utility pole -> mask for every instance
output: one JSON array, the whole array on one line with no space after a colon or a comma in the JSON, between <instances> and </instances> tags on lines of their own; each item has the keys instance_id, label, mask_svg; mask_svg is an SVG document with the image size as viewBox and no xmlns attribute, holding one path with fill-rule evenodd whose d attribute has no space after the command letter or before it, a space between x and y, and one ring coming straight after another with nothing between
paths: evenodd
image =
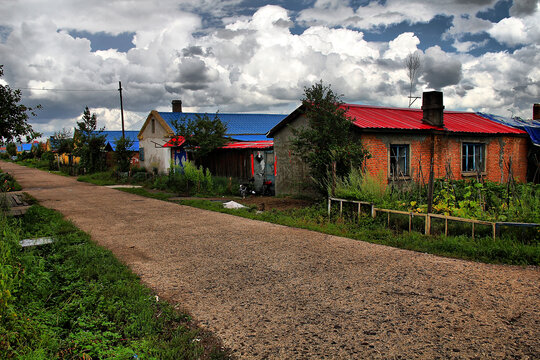
<instances>
[{"instance_id":1,"label":"utility pole","mask_svg":"<svg viewBox=\"0 0 540 360\"><path fill-rule=\"evenodd\" d=\"M124 123L123 105L122 90L121 80L120 82L119 80L119 90L118 88L120 95L120 99L121 113L122 131L122 138L125 138Z\"/></svg>"}]
</instances>

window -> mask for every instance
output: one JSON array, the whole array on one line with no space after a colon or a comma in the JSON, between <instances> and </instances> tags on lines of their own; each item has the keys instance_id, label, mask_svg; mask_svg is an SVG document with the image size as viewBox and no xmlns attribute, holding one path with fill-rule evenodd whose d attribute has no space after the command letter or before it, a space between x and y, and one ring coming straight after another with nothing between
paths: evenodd
<instances>
[{"instance_id":1,"label":"window","mask_svg":"<svg viewBox=\"0 0 540 360\"><path fill-rule=\"evenodd\" d=\"M155 133L155 119L152 119L151 122L151 127L152 133Z\"/></svg>"},{"instance_id":2,"label":"window","mask_svg":"<svg viewBox=\"0 0 540 360\"><path fill-rule=\"evenodd\" d=\"M485 171L485 144L479 143L462 143L462 172L468 172Z\"/></svg>"},{"instance_id":3,"label":"window","mask_svg":"<svg viewBox=\"0 0 540 360\"><path fill-rule=\"evenodd\" d=\"M144 161L144 149L145 148L141 147L139 149L139 161Z\"/></svg>"},{"instance_id":4,"label":"window","mask_svg":"<svg viewBox=\"0 0 540 360\"><path fill-rule=\"evenodd\" d=\"M409 145L390 145L390 176L396 177L405 176L409 176Z\"/></svg>"}]
</instances>

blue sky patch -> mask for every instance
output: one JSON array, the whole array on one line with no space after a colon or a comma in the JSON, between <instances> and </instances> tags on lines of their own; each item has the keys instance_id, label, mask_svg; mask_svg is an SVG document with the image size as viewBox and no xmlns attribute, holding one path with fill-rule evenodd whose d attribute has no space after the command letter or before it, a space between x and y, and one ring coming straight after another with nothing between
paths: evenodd
<instances>
[{"instance_id":1,"label":"blue sky patch","mask_svg":"<svg viewBox=\"0 0 540 360\"><path fill-rule=\"evenodd\" d=\"M118 35L113 35L103 32L94 33L90 33L85 31L80 31L72 30L68 32L72 37L87 38L91 43L91 51L94 52L100 50L116 49L120 52L126 52L135 46L132 42L135 33L128 32L122 33Z\"/></svg>"}]
</instances>

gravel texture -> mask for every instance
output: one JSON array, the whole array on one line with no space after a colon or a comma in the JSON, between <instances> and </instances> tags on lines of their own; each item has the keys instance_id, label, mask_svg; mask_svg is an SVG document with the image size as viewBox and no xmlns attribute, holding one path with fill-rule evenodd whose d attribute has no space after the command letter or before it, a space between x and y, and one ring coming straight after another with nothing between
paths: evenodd
<instances>
[{"instance_id":1,"label":"gravel texture","mask_svg":"<svg viewBox=\"0 0 540 360\"><path fill-rule=\"evenodd\" d=\"M437 359L540 359L540 271L538 267L500 266L452 259L398 249L206 211L128 194L120 191L77 182L72 179L0 161L0 167L14 175L24 189L46 206L60 211L82 229L90 233L96 242L110 249L162 297L187 309L202 326L217 334L239 359L343 359L362 358L407 359L414 358Z\"/></svg>"}]
</instances>

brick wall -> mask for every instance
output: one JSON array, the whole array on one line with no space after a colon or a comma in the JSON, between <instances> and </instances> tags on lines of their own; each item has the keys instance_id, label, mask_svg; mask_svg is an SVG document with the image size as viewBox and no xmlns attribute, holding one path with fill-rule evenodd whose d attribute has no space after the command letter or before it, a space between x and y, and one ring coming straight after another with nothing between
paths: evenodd
<instances>
[{"instance_id":1,"label":"brick wall","mask_svg":"<svg viewBox=\"0 0 540 360\"><path fill-rule=\"evenodd\" d=\"M485 179L498 182L504 182L508 179L510 163L513 175L516 180L522 182L526 181L528 143L526 137L500 136L481 137L471 136L459 136L435 135L434 170L436 178L446 177L449 171L452 179L464 179L477 176L475 174L462 172L462 163L461 156L462 142L481 143L485 145L486 170L483 174ZM389 176L389 148L391 144L409 144L410 154L409 166L410 172L410 179L427 183L429 177L430 155L432 140L431 135L411 135L380 133L363 133L360 138L364 145L370 152L372 157L366 162L366 168L369 173L374 176L382 172L384 176Z\"/></svg>"}]
</instances>

